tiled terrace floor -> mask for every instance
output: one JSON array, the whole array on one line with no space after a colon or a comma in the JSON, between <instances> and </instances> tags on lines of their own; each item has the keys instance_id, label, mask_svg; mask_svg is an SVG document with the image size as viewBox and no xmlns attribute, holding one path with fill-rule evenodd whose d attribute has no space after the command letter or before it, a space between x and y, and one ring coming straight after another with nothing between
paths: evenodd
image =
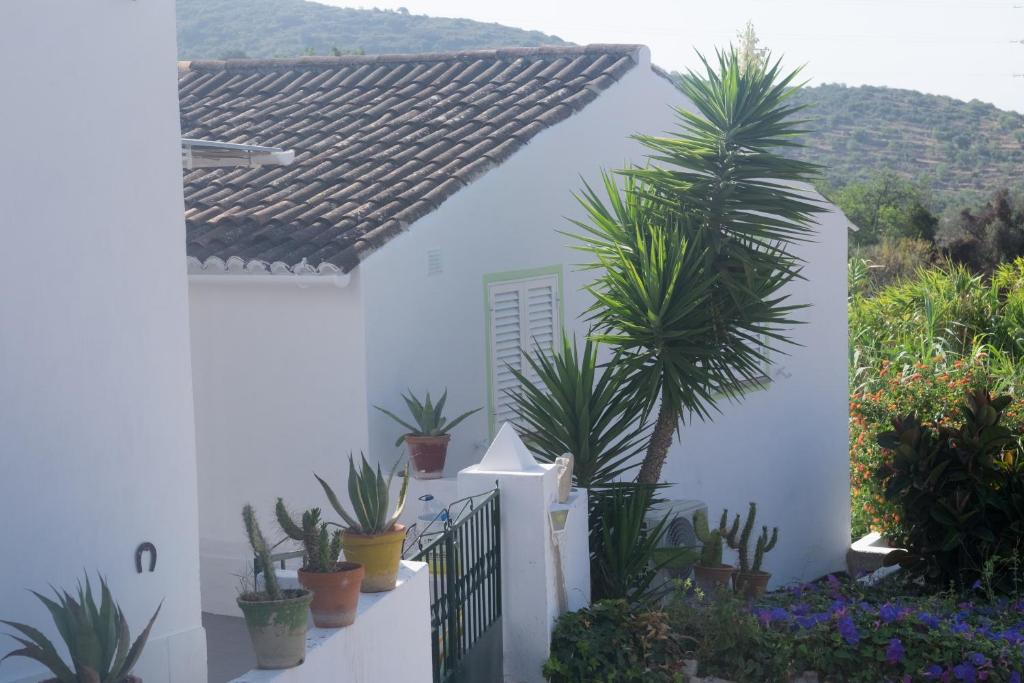
<instances>
[{"instance_id":1,"label":"tiled terrace floor","mask_svg":"<svg viewBox=\"0 0 1024 683\"><path fill-rule=\"evenodd\" d=\"M241 617L233 617L203 613L202 620L207 639L208 683L226 683L244 674L255 667L255 657L244 621Z\"/></svg>"}]
</instances>

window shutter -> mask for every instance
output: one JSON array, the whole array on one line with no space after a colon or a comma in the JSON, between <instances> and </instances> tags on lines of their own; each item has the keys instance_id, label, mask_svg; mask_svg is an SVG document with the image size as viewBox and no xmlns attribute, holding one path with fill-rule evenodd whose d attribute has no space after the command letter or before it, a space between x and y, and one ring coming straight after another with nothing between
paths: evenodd
<instances>
[{"instance_id":1,"label":"window shutter","mask_svg":"<svg viewBox=\"0 0 1024 683\"><path fill-rule=\"evenodd\" d=\"M494 430L515 417L513 402L507 392L517 390L519 384L510 368L523 373L533 381L538 378L523 355L539 349L550 357L554 353L560 325L558 275L546 275L530 279L492 283L489 287L490 318L491 380L492 395L489 400Z\"/></svg>"}]
</instances>

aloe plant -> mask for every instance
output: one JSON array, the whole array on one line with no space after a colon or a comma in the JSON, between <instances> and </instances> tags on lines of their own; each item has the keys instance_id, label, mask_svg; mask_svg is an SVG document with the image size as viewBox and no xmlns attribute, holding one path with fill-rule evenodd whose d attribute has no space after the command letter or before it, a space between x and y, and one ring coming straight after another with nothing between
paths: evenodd
<instances>
[{"instance_id":1,"label":"aloe plant","mask_svg":"<svg viewBox=\"0 0 1024 683\"><path fill-rule=\"evenodd\" d=\"M11 635L22 647L7 654L0 662L10 657L22 657L34 660L47 668L59 683L125 683L132 680L131 673L139 658L160 610L160 605L138 638L133 643L123 611L114 600L104 577L100 576L100 606L96 603L87 573L84 586L79 582L76 598L67 592L54 590L56 600L32 591L48 609L69 653L70 663L61 658L52 642L38 630L30 626L12 621L0 621L18 631L23 635Z\"/></svg>"},{"instance_id":2,"label":"aloe plant","mask_svg":"<svg viewBox=\"0 0 1024 683\"><path fill-rule=\"evenodd\" d=\"M361 454L362 463L360 468L356 468L353 455L349 457L350 464L348 480L349 495L353 510L353 515L345 510L334 492L324 479L314 474L323 488L331 505L346 523L349 530L355 533L366 535L377 535L390 531L398 520L405 506L409 477L408 466L403 469L403 480L395 510L389 514L390 487L398 466L398 462L385 480L379 464L375 471L366 460L365 455Z\"/></svg>"},{"instance_id":3,"label":"aloe plant","mask_svg":"<svg viewBox=\"0 0 1024 683\"><path fill-rule=\"evenodd\" d=\"M278 524L289 538L302 542L304 551L303 569L308 572L324 573L337 571L337 565L342 548L340 529L330 533L326 522L321 522L319 508L313 508L304 512L300 524L294 521L288 511L282 498L278 498L275 510Z\"/></svg>"},{"instance_id":4,"label":"aloe plant","mask_svg":"<svg viewBox=\"0 0 1024 683\"><path fill-rule=\"evenodd\" d=\"M429 391L426 394L425 401L420 401L410 389L407 394L401 394L412 416L415 425L399 417L394 413L379 406L373 406L378 410L391 418L408 430L407 434L401 435L396 441L395 446L401 445L406 435L423 436L437 436L450 433L458 424L483 408L479 408L468 411L449 421L443 415L443 411L447 398L447 389L436 404L433 404Z\"/></svg>"}]
</instances>

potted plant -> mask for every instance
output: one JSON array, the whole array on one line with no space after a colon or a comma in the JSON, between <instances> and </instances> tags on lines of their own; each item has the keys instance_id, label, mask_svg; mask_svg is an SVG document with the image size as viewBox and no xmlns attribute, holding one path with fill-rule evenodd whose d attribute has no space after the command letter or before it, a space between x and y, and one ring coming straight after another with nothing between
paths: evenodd
<instances>
[{"instance_id":1,"label":"potted plant","mask_svg":"<svg viewBox=\"0 0 1024 683\"><path fill-rule=\"evenodd\" d=\"M331 504L347 525L342 534L342 546L347 560L361 564L365 570L361 590L366 593L388 591L395 587L406 527L397 521L405 505L409 474L407 466L403 472L403 479L395 511L388 515L390 487L397 468L397 463L386 480L379 465L373 470L363 454L361 467L358 471L350 454L348 489L354 514L348 514L327 482L315 474Z\"/></svg>"},{"instance_id":2,"label":"potted plant","mask_svg":"<svg viewBox=\"0 0 1024 683\"><path fill-rule=\"evenodd\" d=\"M380 411L393 419L408 431L397 439L396 446L406 443L413 469L413 476L418 479L433 479L442 477L451 430L468 417L482 409L479 408L466 412L449 422L443 415L443 411L447 397L446 389L435 406L428 391L424 401L420 401L410 390L407 395L401 395L412 416L415 426L380 406L374 406Z\"/></svg>"},{"instance_id":3,"label":"potted plant","mask_svg":"<svg viewBox=\"0 0 1024 683\"><path fill-rule=\"evenodd\" d=\"M256 655L258 669L283 669L297 666L305 660L307 623L312 594L307 590L282 590L279 585L272 559L251 505L246 505L243 510L243 519L250 544L255 554L259 572L264 578L264 590L244 590L236 601L243 613Z\"/></svg>"},{"instance_id":4,"label":"potted plant","mask_svg":"<svg viewBox=\"0 0 1024 683\"><path fill-rule=\"evenodd\" d=\"M100 606L96 604L89 579L86 574L84 587L79 583L77 599L66 592L56 592L56 601L33 591L48 609L69 653L70 662L64 661L51 641L34 627L11 621L1 622L19 631L23 636L11 635L22 647L7 654L3 659L10 657L22 657L34 660L47 668L54 676L43 683L78 683L83 680L98 683L142 683L142 679L131 673L144 648L150 632L160 610L159 606L138 638L132 643L126 620L121 609L114 600L104 577L100 576L101 594Z\"/></svg>"},{"instance_id":5,"label":"potted plant","mask_svg":"<svg viewBox=\"0 0 1024 683\"><path fill-rule=\"evenodd\" d=\"M728 517L728 511L723 511L719 527L715 529L709 529L707 514L702 510L697 510L693 516L695 534L702 544L700 560L694 567L694 580L698 587L707 594L711 595L725 589L731 588L732 578L735 571L735 567L722 563L723 541L724 531Z\"/></svg>"},{"instance_id":6,"label":"potted plant","mask_svg":"<svg viewBox=\"0 0 1024 683\"><path fill-rule=\"evenodd\" d=\"M300 525L293 521L282 499L278 498L275 510L279 525L287 536L303 544L303 566L298 571L298 580L303 587L312 592L313 596L310 607L314 624L321 628L338 628L351 625L356 619L360 588L364 573L363 565L353 562L339 562L342 535L340 529L329 534L327 522L320 522L320 508L314 508L303 512Z\"/></svg>"},{"instance_id":7,"label":"potted plant","mask_svg":"<svg viewBox=\"0 0 1024 683\"><path fill-rule=\"evenodd\" d=\"M729 547L737 551L740 565L736 578L736 589L750 599L754 599L762 595L771 576L768 572L761 571L764 554L774 549L778 539L778 528L774 527L770 537L767 526L762 526L762 531L756 540L753 564L749 560L749 545L756 519L756 503L750 502L748 516L738 537L739 515L737 514L729 534L722 536Z\"/></svg>"}]
</instances>

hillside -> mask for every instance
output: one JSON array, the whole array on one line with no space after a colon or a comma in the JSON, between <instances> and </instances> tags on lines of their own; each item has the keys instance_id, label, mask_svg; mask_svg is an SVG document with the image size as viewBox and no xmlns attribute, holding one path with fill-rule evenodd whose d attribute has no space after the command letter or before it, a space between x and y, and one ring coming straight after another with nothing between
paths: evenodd
<instances>
[{"instance_id":1,"label":"hillside","mask_svg":"<svg viewBox=\"0 0 1024 683\"><path fill-rule=\"evenodd\" d=\"M333 7L303 0L177 0L179 56L183 59L262 58L298 56L307 53L326 55L332 51L378 53L447 51L509 46L527 46L565 44L561 39L541 33L464 19L436 18L399 11L368 10Z\"/></svg>"},{"instance_id":2,"label":"hillside","mask_svg":"<svg viewBox=\"0 0 1024 683\"><path fill-rule=\"evenodd\" d=\"M801 102L813 105L809 112L815 133L806 137L801 157L827 166L826 179L831 186L839 186L868 177L872 171L889 169L909 177L924 179L941 205L960 198L984 196L1001 187L1023 188L1024 182L1024 115L1005 111L976 100L968 102L906 90L869 86L853 87L827 84L802 90L798 96Z\"/></svg>"},{"instance_id":3,"label":"hillside","mask_svg":"<svg viewBox=\"0 0 1024 683\"><path fill-rule=\"evenodd\" d=\"M799 101L810 104L815 133L807 136L801 156L826 166L826 184L834 188L867 178L875 171L887 169L920 180L933 190L934 210L974 202L1003 187L1024 190L1024 115L1003 111L979 101L966 102L912 91L869 86L855 87L828 84L802 90ZM179 55L184 59L249 57L256 58L295 56L310 53L324 55L332 52L407 53L567 43L559 38L538 32L462 19L437 18L398 11L341 8L300 0L178 0Z\"/></svg>"}]
</instances>

